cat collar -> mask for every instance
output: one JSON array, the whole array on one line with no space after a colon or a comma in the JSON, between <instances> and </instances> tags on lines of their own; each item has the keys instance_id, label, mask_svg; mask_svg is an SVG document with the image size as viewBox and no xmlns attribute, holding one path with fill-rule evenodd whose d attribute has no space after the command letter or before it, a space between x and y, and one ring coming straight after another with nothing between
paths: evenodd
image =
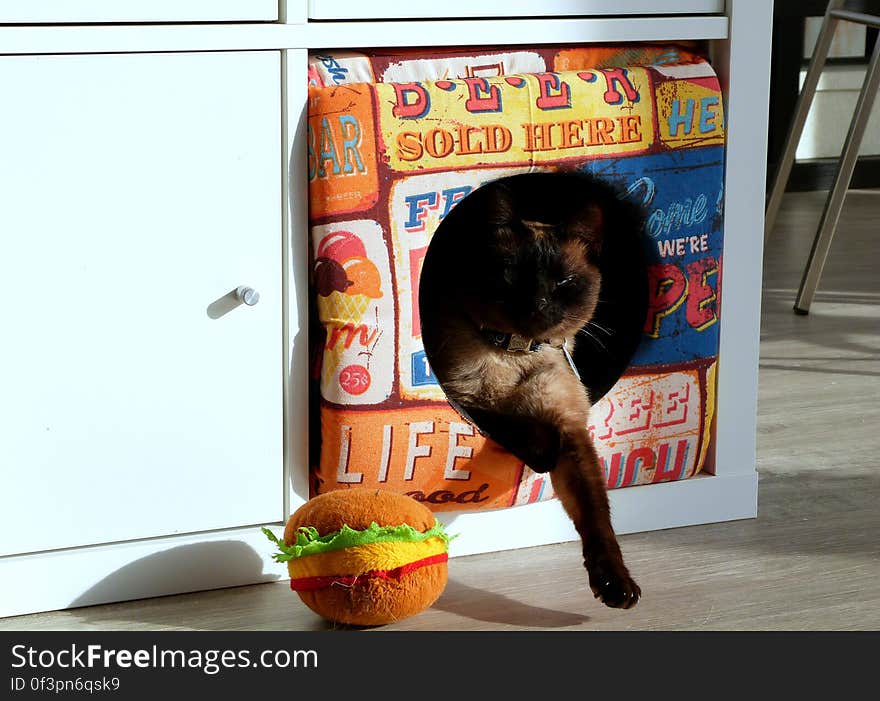
<instances>
[{"instance_id":1,"label":"cat collar","mask_svg":"<svg viewBox=\"0 0 880 701\"><path fill-rule=\"evenodd\" d=\"M486 340L496 347L501 348L510 352L537 352L545 343L554 345L548 341L540 341L527 338L514 333L506 333L482 328L481 333Z\"/></svg>"},{"instance_id":2,"label":"cat collar","mask_svg":"<svg viewBox=\"0 0 880 701\"><path fill-rule=\"evenodd\" d=\"M580 374L567 348L566 339L540 341L531 339L512 333L507 333L486 329L481 329L482 336L493 345L511 352L538 352L545 344L555 348L561 348L568 363L573 373L580 379Z\"/></svg>"}]
</instances>

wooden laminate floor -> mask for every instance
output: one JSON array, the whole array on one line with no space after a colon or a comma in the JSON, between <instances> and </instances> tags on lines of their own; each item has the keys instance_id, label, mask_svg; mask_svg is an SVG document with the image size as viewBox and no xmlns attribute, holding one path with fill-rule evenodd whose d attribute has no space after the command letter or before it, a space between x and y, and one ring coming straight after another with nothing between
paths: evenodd
<instances>
[{"instance_id":1,"label":"wooden laminate floor","mask_svg":"<svg viewBox=\"0 0 880 701\"><path fill-rule=\"evenodd\" d=\"M826 193L788 194L765 257L759 408L758 464L760 479L758 519L622 536L621 545L643 590L644 599L631 611L610 610L595 602L587 590L577 544L571 543L453 559L447 590L428 612L383 628L406 630L501 630L505 629L588 630L627 629L803 630L880 629L880 248L880 191L850 192L811 316L797 318L790 309ZM2 619L0 630L74 629L317 630L331 627L303 606L284 582Z\"/></svg>"}]
</instances>

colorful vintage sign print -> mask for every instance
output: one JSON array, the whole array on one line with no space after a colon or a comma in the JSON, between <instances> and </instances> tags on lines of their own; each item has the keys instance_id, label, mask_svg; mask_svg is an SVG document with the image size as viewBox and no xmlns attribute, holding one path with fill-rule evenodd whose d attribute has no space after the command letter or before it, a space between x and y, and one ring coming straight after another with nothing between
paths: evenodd
<instances>
[{"instance_id":1,"label":"colorful vintage sign print","mask_svg":"<svg viewBox=\"0 0 880 701\"><path fill-rule=\"evenodd\" d=\"M499 177L538 170L583 170L611 182L647 211L642 243L648 262L649 301L642 341L629 370L593 408L587 422L611 488L691 478L711 459L722 267L724 120L719 82L706 60L678 46L606 47L384 53L320 53L311 58L308 116L312 286L319 324L314 371L320 415L311 483L314 493L356 485L386 488L409 494L437 510L495 509L554 498L550 482L484 436L448 404L423 351L418 303L420 268L434 231L451 209L474 189Z\"/></svg>"}]
</instances>

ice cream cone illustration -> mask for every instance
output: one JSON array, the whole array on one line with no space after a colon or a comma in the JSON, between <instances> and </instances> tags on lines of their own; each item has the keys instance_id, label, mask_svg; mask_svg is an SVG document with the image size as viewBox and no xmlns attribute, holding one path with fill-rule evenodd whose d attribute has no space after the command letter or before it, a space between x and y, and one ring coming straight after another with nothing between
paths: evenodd
<instances>
[{"instance_id":1,"label":"ice cream cone illustration","mask_svg":"<svg viewBox=\"0 0 880 701\"><path fill-rule=\"evenodd\" d=\"M328 339L324 351L322 371L325 380L335 372L356 339L364 346L373 334L364 325L370 323L369 310L374 300L382 297L380 274L375 264L366 257L366 251L360 239L350 232L336 231L324 238L318 246L315 267L315 282L318 294L317 301L320 321L328 331Z\"/></svg>"},{"instance_id":2,"label":"ice cream cone illustration","mask_svg":"<svg viewBox=\"0 0 880 701\"><path fill-rule=\"evenodd\" d=\"M333 291L327 296L318 296L318 302L319 318L323 324L337 324L343 326L348 323L359 323L364 316L371 300L368 296L362 294L356 295L350 295L343 292Z\"/></svg>"}]
</instances>

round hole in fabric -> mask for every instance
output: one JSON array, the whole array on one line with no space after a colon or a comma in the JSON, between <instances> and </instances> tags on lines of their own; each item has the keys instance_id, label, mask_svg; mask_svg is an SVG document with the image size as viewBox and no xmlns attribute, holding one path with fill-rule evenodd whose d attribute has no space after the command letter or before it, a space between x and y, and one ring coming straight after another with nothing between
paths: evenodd
<instances>
[{"instance_id":1,"label":"round hole in fabric","mask_svg":"<svg viewBox=\"0 0 880 701\"><path fill-rule=\"evenodd\" d=\"M510 343L510 332L522 329L522 337L528 337L537 327L526 318L525 308L530 306L529 291L518 299L524 314L519 318L513 301L498 315L490 308L510 292L492 282L491 276L504 276L505 264L516 258L516 235L500 247L493 230L507 225L545 227L552 240L554 227L582 228L590 239L590 259L599 272L598 300L588 323L576 334L572 359L593 403L602 398L625 372L640 342L647 312L648 284L642 241L643 213L639 207L620 196L612 185L581 172L518 174L486 183L461 200L439 225L432 238L424 260L419 285L419 305L425 353L441 387L448 392L449 377L442 359L445 345L457 342L455 329L447 324L451 314L464 324L483 325L482 335L500 348L516 346L519 338ZM546 277L551 283L562 274L552 245L547 245L540 261L527 261L520 273ZM460 406L454 407L482 429ZM533 338L536 343L553 339ZM469 293L480 299L468 299Z\"/></svg>"}]
</instances>

